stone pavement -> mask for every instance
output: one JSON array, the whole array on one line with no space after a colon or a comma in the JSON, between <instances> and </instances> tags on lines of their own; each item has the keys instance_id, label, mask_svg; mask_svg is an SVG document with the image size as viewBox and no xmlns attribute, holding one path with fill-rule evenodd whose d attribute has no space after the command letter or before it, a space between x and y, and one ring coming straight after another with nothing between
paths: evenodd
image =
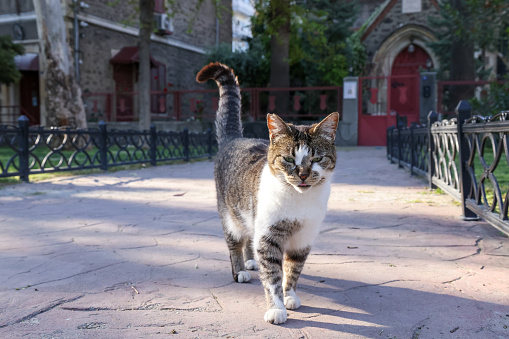
<instances>
[{"instance_id":1,"label":"stone pavement","mask_svg":"<svg viewBox=\"0 0 509 339\"><path fill-rule=\"evenodd\" d=\"M0 189L0 338L249 338L509 338L509 240L484 222L464 222L459 219L460 207L448 196L428 192L424 181L389 163L382 148L341 148L327 217L300 279L298 289L303 305L299 310L289 312L289 321L278 327L264 322L265 300L257 271L249 284L232 283L229 258L216 211L213 165L210 161L101 174L54 178L41 182L8 186Z\"/></svg>"}]
</instances>

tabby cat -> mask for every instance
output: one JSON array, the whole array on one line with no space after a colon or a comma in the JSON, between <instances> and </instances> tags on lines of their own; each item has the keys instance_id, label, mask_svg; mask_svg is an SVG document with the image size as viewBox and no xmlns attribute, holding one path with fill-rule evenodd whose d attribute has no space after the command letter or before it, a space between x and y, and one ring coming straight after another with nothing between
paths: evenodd
<instances>
[{"instance_id":1,"label":"tabby cat","mask_svg":"<svg viewBox=\"0 0 509 339\"><path fill-rule=\"evenodd\" d=\"M243 138L240 116L241 99L238 81L232 70L228 66L218 63L211 63L203 68L195 77L199 83L213 78L219 86L220 97L216 120L217 139L219 148L215 164L215 174L218 208L227 245L229 249L233 278L236 282L243 283L250 281L251 277L248 270L255 270L259 267L259 277L264 287L268 308L263 319L269 323L280 324L287 320L287 309L297 309L302 304L296 293L296 284L310 250L313 241L325 216L330 191L331 179L336 161L336 154L334 142L339 117L338 113L332 113L319 123L309 126L296 126L286 123L275 114L267 114L270 141Z\"/></svg>"}]
</instances>

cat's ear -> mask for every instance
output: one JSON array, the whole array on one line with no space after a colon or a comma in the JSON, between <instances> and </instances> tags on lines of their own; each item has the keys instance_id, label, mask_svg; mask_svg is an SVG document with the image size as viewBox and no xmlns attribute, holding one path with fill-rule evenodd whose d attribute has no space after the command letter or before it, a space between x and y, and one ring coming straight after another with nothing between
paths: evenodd
<instances>
[{"instance_id":1,"label":"cat's ear","mask_svg":"<svg viewBox=\"0 0 509 339\"><path fill-rule=\"evenodd\" d=\"M320 134L330 141L333 142L336 136L336 130L338 125L339 119L339 113L335 112L329 115L325 118L312 129L313 134Z\"/></svg>"},{"instance_id":2,"label":"cat's ear","mask_svg":"<svg viewBox=\"0 0 509 339\"><path fill-rule=\"evenodd\" d=\"M278 115L274 114L267 114L267 125L269 130L269 134L271 142L273 142L277 137L285 135L288 135L291 131L289 127Z\"/></svg>"}]
</instances>

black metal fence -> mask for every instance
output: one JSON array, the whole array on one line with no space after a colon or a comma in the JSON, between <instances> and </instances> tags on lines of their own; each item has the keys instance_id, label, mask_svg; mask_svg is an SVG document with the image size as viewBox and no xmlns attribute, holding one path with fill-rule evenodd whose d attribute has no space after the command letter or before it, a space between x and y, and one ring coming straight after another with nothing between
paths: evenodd
<instances>
[{"instance_id":1,"label":"black metal fence","mask_svg":"<svg viewBox=\"0 0 509 339\"><path fill-rule=\"evenodd\" d=\"M509 235L509 110L492 117L472 116L472 110L467 101L461 101L456 108L456 117L449 120L438 121L436 112L429 113L427 125L416 125L409 127L392 127L387 130L387 157L392 162L397 162L400 167L408 167L411 172L428 178L430 188L439 188L461 201L464 220L477 220L482 218L501 231Z\"/></svg>"},{"instance_id":2,"label":"black metal fence","mask_svg":"<svg viewBox=\"0 0 509 339\"><path fill-rule=\"evenodd\" d=\"M0 177L6 177L19 176L22 181L29 181L29 175L34 174L91 169L98 169L107 170L111 167L124 165L149 163L154 166L161 162L177 160L189 161L190 159L212 157L217 151L216 139L211 129L201 133L190 132L186 129L181 132L158 131L154 125L147 131L121 130L108 129L106 124L101 122L98 129L79 130L67 128L57 128L29 127L28 119L22 115L18 120L18 126L0 125Z\"/></svg>"}]
</instances>

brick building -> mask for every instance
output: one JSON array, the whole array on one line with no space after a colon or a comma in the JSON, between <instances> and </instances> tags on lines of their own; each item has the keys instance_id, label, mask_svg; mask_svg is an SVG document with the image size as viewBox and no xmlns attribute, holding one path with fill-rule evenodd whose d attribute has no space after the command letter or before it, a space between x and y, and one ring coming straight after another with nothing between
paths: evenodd
<instances>
[{"instance_id":1,"label":"brick building","mask_svg":"<svg viewBox=\"0 0 509 339\"><path fill-rule=\"evenodd\" d=\"M128 100L126 95L121 103L121 93L133 93L137 91L138 29L136 9L125 0L115 5L108 5L108 1L96 0L77 1L77 7L74 0L61 0L68 36L69 44L72 50L86 106L87 119L101 119L99 107L103 110L109 109L109 113L114 112L121 119L123 115L128 120L136 120L137 111L135 94ZM156 0L154 16L157 32L151 35L151 47L152 91L161 91L171 89L196 89L195 74L204 65L206 49L219 43L231 43L232 37L231 0L219 0L220 14L216 8L214 1L205 1L198 7L199 0L177 1L174 16L168 15L164 0ZM0 35L11 35L16 43L24 45L27 54L16 58L18 69L24 74L20 83L9 86L3 85L0 89L1 122L12 122L21 112L30 115L33 119L32 124L45 124L44 105L40 102L46 97L43 82L44 72L38 59L42 43L37 27L37 21L42 19L36 16L33 1L39 0L14 0L0 2ZM153 102L153 113L164 113L172 102ZM123 107L124 111L119 111L111 108ZM79 25L75 25L75 14ZM94 100L88 100L95 95Z\"/></svg>"},{"instance_id":2,"label":"brick building","mask_svg":"<svg viewBox=\"0 0 509 339\"><path fill-rule=\"evenodd\" d=\"M419 66L426 69L426 62L429 58L428 68L437 68L439 60L426 43L437 40L433 27L430 26L429 17L439 15L437 0L405 0L367 1L361 0L361 14L355 24L357 30L364 24L362 42L368 52L369 72L371 76L387 76L392 74L393 68L410 67L409 63L417 63L414 70L407 69L408 72L417 71ZM401 66L400 63L406 63L406 66Z\"/></svg>"},{"instance_id":3,"label":"brick building","mask_svg":"<svg viewBox=\"0 0 509 339\"><path fill-rule=\"evenodd\" d=\"M251 17L255 15L254 0L232 0L232 7L233 11L232 22L232 34L233 38L232 43L232 51L245 51L248 47L248 43L243 40L247 37L252 37L251 28Z\"/></svg>"},{"instance_id":4,"label":"brick building","mask_svg":"<svg viewBox=\"0 0 509 339\"><path fill-rule=\"evenodd\" d=\"M353 27L360 30L361 40L367 52L367 63L364 76L360 78L352 78L345 82L352 95L345 97L344 116L341 133L344 145L385 145L387 128L395 124L398 115L408 122L424 122L430 110L436 110L436 91L427 83L434 81L435 74L427 72L439 67L439 60L427 43L437 40L436 33L429 23L429 17L440 15L437 0L396 0L376 1L359 0L361 12Z\"/></svg>"}]
</instances>

